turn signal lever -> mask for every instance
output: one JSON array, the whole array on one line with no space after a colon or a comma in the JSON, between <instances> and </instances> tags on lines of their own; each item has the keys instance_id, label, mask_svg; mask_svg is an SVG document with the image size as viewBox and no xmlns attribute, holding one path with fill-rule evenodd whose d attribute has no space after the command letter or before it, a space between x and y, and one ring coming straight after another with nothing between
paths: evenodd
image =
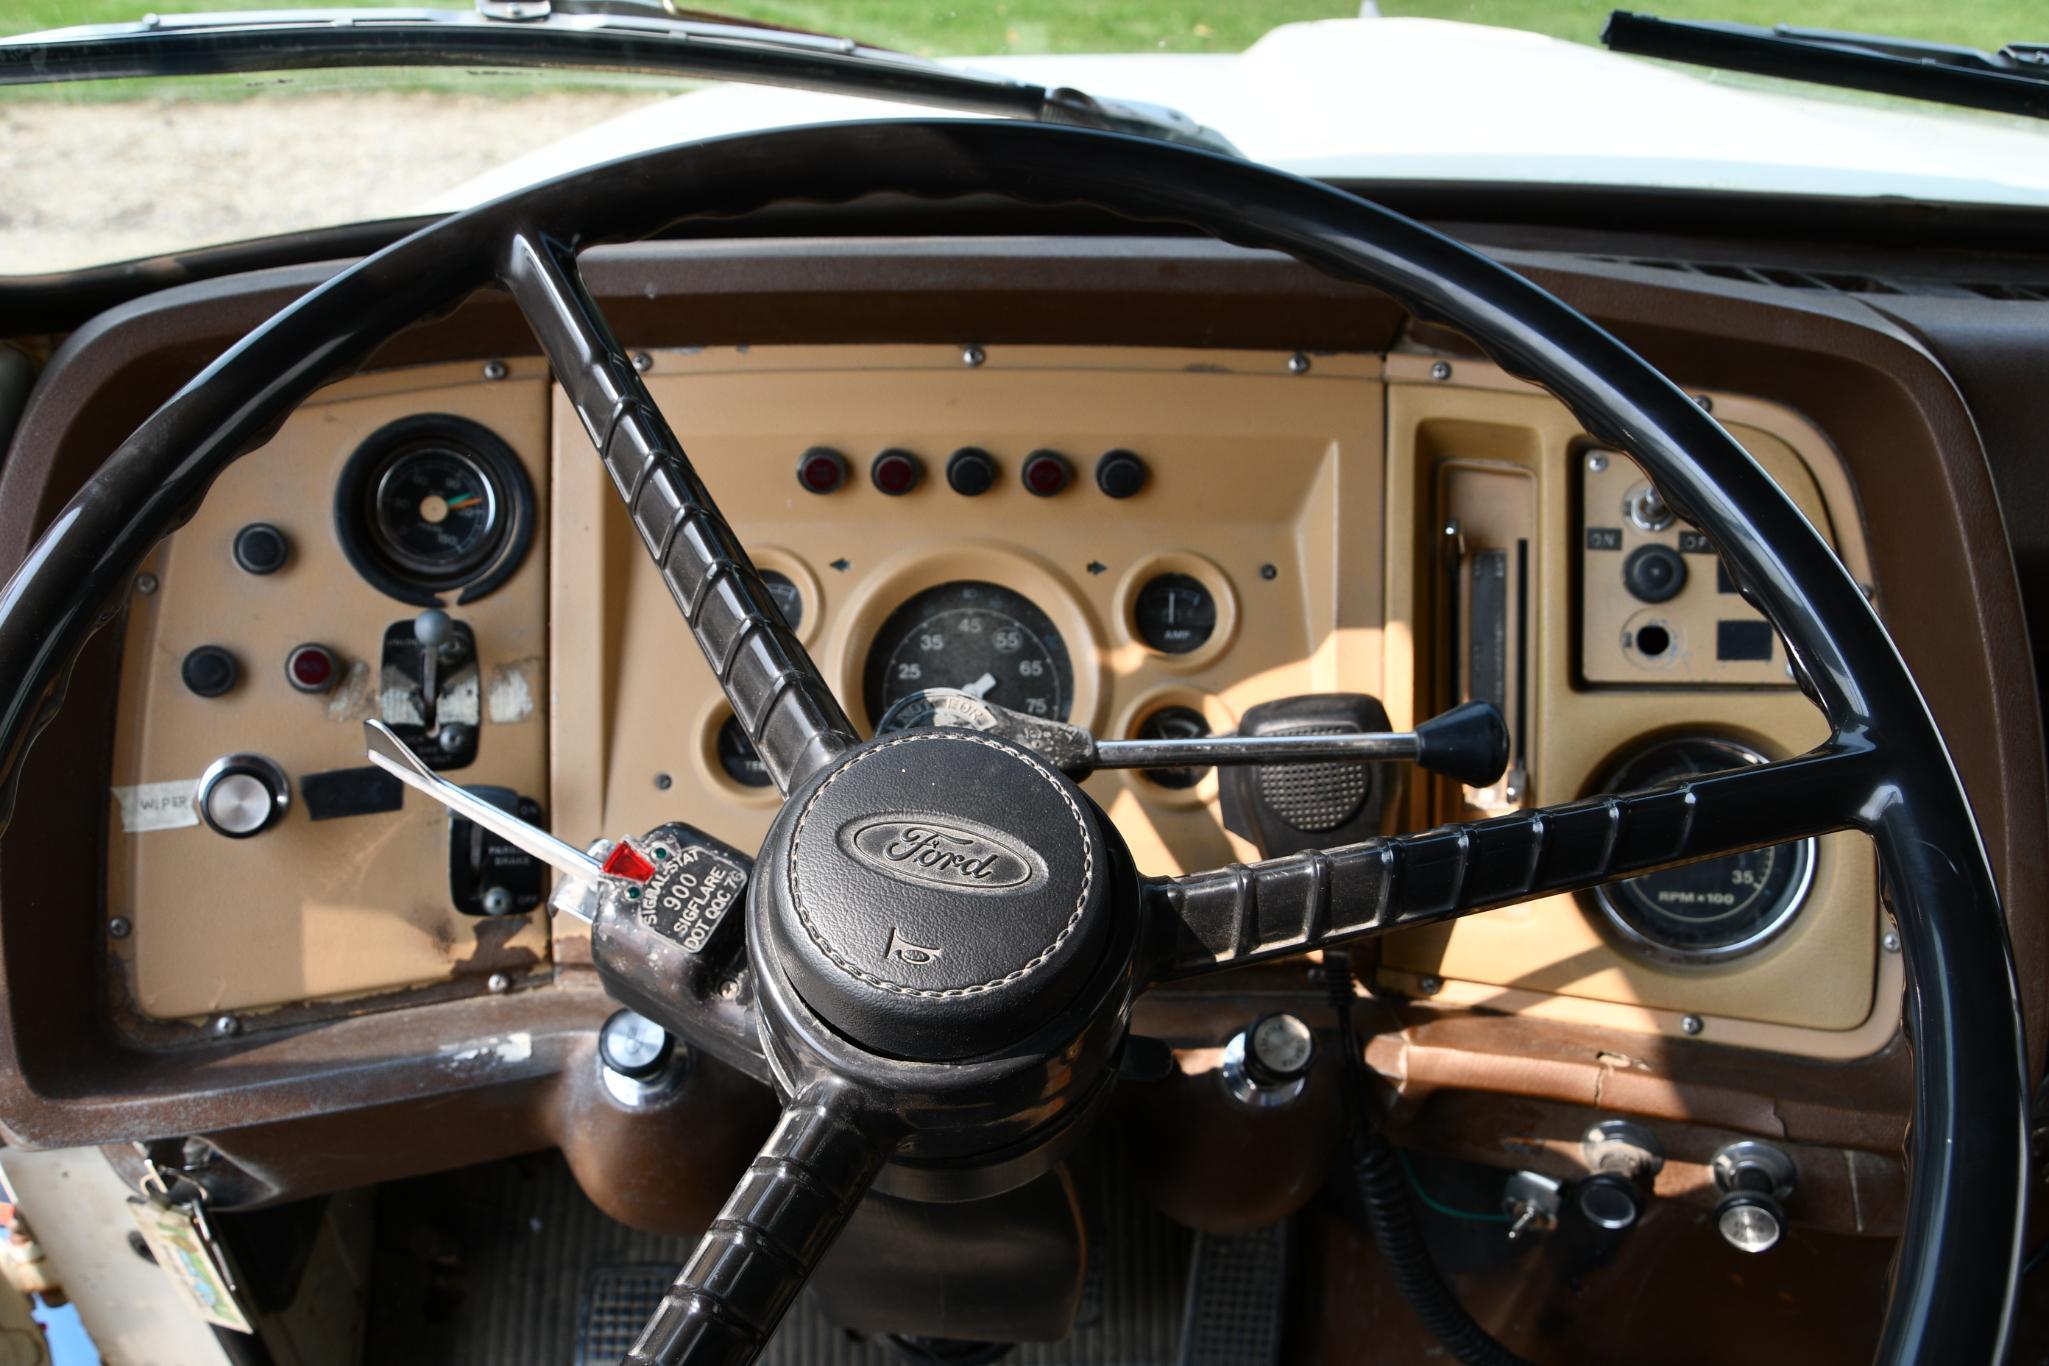
<instances>
[{"instance_id":1,"label":"turn signal lever","mask_svg":"<svg viewBox=\"0 0 2049 1366\"><path fill-rule=\"evenodd\" d=\"M550 909L584 921L592 926L592 957L612 997L655 1019L693 1018L703 1023L690 1039L732 1064L757 1073L763 1061L746 1016L747 973L739 927L754 860L691 826L669 822L641 837L599 842L587 853L440 776L381 721L364 722L367 756L374 765L563 874L549 900Z\"/></svg>"},{"instance_id":2,"label":"turn signal lever","mask_svg":"<svg viewBox=\"0 0 2049 1366\"><path fill-rule=\"evenodd\" d=\"M1488 786L1502 775L1509 760L1509 736L1501 713L1489 702L1463 703L1409 731L1316 734L1220 735L1179 738L1098 740L1082 727L1020 714L955 689L928 689L902 697L882 716L877 733L924 727L959 727L990 733L1036 752L1076 781L1099 769L1165 768L1331 761L1409 762L1476 787Z\"/></svg>"}]
</instances>

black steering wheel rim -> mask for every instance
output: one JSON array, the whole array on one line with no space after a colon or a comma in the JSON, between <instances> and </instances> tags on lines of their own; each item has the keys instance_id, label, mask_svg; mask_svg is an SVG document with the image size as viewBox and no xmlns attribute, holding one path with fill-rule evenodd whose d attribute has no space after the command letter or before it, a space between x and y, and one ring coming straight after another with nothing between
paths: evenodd
<instances>
[{"instance_id":1,"label":"black steering wheel rim","mask_svg":"<svg viewBox=\"0 0 2049 1366\"><path fill-rule=\"evenodd\" d=\"M187 517L222 468L263 441L313 389L358 367L387 336L493 282L516 283L543 257L569 262L587 246L648 236L685 217L729 217L784 200L843 201L883 191L940 199L977 193L1098 207L1136 219L1195 228L1237 245L1282 251L1334 276L1379 287L1420 318L1456 327L1508 370L1549 388L1593 435L1634 455L1677 511L1708 534L1748 594L1773 621L1834 733L1833 747L1866 756L1854 821L1876 843L1908 967L1907 1027L1916 1055L1908 1212L1878 1360L1996 1360L2006 1341L2019 1257L2026 1095L2017 988L2000 899L1965 793L1917 685L1859 588L1789 499L1706 412L1603 329L1518 275L1422 226L1346 193L1241 161L1118 135L982 121L894 121L782 130L686 145L583 170L445 219L342 272L240 341L162 407L116 452L57 517L0 596L0 817L11 811L27 745L55 710L86 637L116 613L137 563ZM828 715L808 742L777 758L785 792L827 767L846 746Z\"/></svg>"}]
</instances>

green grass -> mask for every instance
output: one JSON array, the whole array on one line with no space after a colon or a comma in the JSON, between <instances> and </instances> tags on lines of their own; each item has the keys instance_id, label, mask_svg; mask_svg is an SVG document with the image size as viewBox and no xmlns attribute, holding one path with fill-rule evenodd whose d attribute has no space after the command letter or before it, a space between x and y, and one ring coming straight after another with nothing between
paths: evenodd
<instances>
[{"instance_id":1,"label":"green grass","mask_svg":"<svg viewBox=\"0 0 2049 1366\"><path fill-rule=\"evenodd\" d=\"M1279 24L1357 14L1357 0L681 0L771 22L851 35L882 46L934 56L1050 52L1234 52ZM1669 17L1724 19L1763 24L1780 21L1943 41L1993 49L2014 40L2049 40L2049 6L2038 0L1627 0L1635 7ZM166 81L107 81L0 88L0 99L100 102L136 97L217 100L267 94L377 89L517 96L537 89L680 88L680 83L589 73L490 74L444 69L300 72L279 76L185 78ZM1579 42L1595 44L1614 0L1379 0L1385 15L1431 17L1528 29ZM337 0L0 0L0 36L71 25L132 20L143 14L224 9L322 7ZM466 0L338 0L358 7L420 4L464 5Z\"/></svg>"},{"instance_id":2,"label":"green grass","mask_svg":"<svg viewBox=\"0 0 2049 1366\"><path fill-rule=\"evenodd\" d=\"M1618 7L1666 18L1720 20L1761 25L1784 23L1961 44L1992 50L2012 41L2049 41L2049 7L2037 0L1530 0L1380 0L1382 14L1442 18L1532 30L1587 43L1596 43L1607 16Z\"/></svg>"},{"instance_id":3,"label":"green grass","mask_svg":"<svg viewBox=\"0 0 2049 1366\"><path fill-rule=\"evenodd\" d=\"M710 0L692 2L774 22L849 34L880 44L933 55L1053 51L1237 51L1279 23L1354 14L1358 6L1341 0ZM1781 22L1867 31L1995 48L2011 40L2049 40L2049 7L2036 0L1635 0L1627 6L1669 17L1723 19L1762 24ZM1530 29L1582 42L1595 43L1613 0L1380 0L1383 14L1434 17ZM75 24L132 20L143 12L252 7L254 0L38 0L0 0L0 35ZM308 7L328 0L262 0L261 8ZM356 4L421 3L417 0L351 0Z\"/></svg>"}]
</instances>

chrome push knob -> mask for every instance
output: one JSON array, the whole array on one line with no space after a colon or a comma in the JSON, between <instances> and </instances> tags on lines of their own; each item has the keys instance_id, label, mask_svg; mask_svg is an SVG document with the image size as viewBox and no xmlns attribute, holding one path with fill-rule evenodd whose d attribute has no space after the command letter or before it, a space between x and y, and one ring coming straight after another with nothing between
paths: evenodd
<instances>
[{"instance_id":1,"label":"chrome push knob","mask_svg":"<svg viewBox=\"0 0 2049 1366\"><path fill-rule=\"evenodd\" d=\"M1277 1106L1292 1100L1303 1091L1314 1062L1315 1038L1307 1023L1293 1014L1277 1012L1261 1016L1226 1044L1221 1071L1226 1090L1239 1102L1261 1107Z\"/></svg>"},{"instance_id":2,"label":"chrome push knob","mask_svg":"<svg viewBox=\"0 0 2049 1366\"><path fill-rule=\"evenodd\" d=\"M255 754L235 754L222 757L209 766L200 779L196 791L196 805L203 822L217 833L233 839L251 838L274 825L289 808L290 785L283 771L271 760Z\"/></svg>"},{"instance_id":3,"label":"chrome push knob","mask_svg":"<svg viewBox=\"0 0 2049 1366\"><path fill-rule=\"evenodd\" d=\"M1715 1209L1716 1229L1726 1242L1738 1251L1754 1254L1770 1250L1781 1240L1787 1224L1782 1202L1793 1193L1797 1173L1791 1158L1773 1145L1753 1140L1744 1140L1726 1145L1714 1154L1710 1165L1717 1185L1725 1192Z\"/></svg>"}]
</instances>

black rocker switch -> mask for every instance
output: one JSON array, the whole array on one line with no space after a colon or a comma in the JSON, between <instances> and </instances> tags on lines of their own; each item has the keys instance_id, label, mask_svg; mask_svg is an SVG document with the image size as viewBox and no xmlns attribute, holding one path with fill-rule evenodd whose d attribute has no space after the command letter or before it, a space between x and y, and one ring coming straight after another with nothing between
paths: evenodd
<instances>
[{"instance_id":1,"label":"black rocker switch","mask_svg":"<svg viewBox=\"0 0 2049 1366\"><path fill-rule=\"evenodd\" d=\"M1264 858L1355 842L1381 834L1383 813L1400 780L1400 766L1384 763L1323 760L1288 764L1225 766L1218 768L1225 828L1255 844ZM1281 699L1254 706L1243 715L1237 734L1244 736L1339 734L1388 731L1392 725L1381 701L1365 694L1327 694Z\"/></svg>"}]
</instances>

